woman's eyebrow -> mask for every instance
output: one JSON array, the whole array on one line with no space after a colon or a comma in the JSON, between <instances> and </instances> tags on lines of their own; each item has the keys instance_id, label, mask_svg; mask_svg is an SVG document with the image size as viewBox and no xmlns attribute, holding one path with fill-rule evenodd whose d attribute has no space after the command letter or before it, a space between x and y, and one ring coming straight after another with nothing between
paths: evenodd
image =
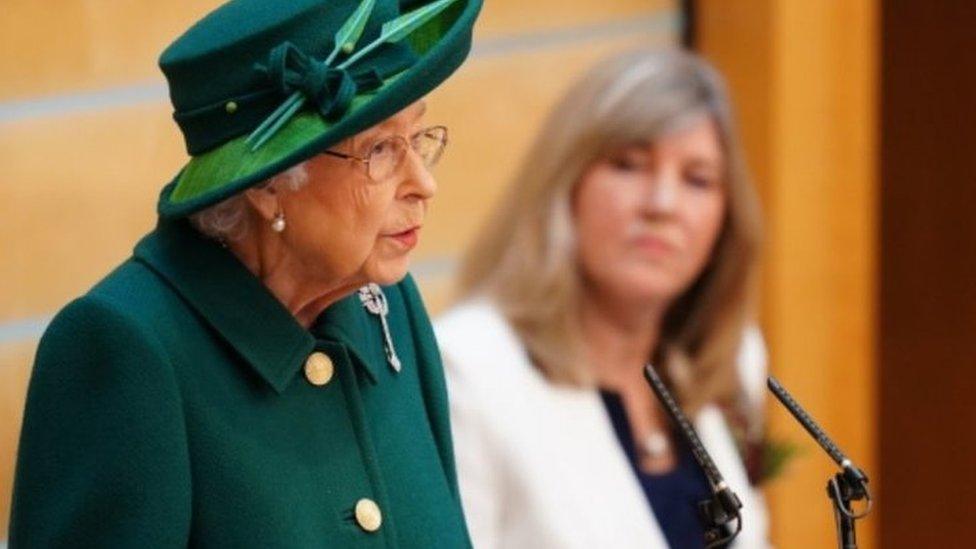
<instances>
[{"instance_id":1,"label":"woman's eyebrow","mask_svg":"<svg viewBox=\"0 0 976 549\"><path fill-rule=\"evenodd\" d=\"M641 154L647 154L651 152L650 149L652 145L652 141L642 140L634 140L622 144L616 148L616 154L630 154L634 153Z\"/></svg>"},{"instance_id":2,"label":"woman's eyebrow","mask_svg":"<svg viewBox=\"0 0 976 549\"><path fill-rule=\"evenodd\" d=\"M716 159L701 157L693 157L688 162L689 169L697 169L714 170L719 171L721 168L721 162Z\"/></svg>"}]
</instances>

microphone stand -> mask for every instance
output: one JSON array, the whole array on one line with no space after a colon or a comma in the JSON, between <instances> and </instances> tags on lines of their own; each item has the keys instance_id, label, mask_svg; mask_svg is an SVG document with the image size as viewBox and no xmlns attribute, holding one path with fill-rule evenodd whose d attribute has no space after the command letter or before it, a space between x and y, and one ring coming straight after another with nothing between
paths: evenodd
<instances>
[{"instance_id":1,"label":"microphone stand","mask_svg":"<svg viewBox=\"0 0 976 549\"><path fill-rule=\"evenodd\" d=\"M855 521L866 516L871 510L873 503L867 486L869 477L848 459L813 419L775 378L769 376L767 380L768 387L797 420L839 466L843 470L829 479L827 485L827 494L832 503L838 537L838 548L843 549L857 549ZM852 506L852 501L866 500L866 508L860 512L855 512Z\"/></svg>"},{"instance_id":2,"label":"microphone stand","mask_svg":"<svg viewBox=\"0 0 976 549\"><path fill-rule=\"evenodd\" d=\"M693 455L709 482L713 496L699 502L699 511L705 523L705 538L706 548L726 547L738 534L742 527L740 511L742 504L736 495L726 483L688 420L674 398L652 366L648 363L644 369L644 374L652 389L689 445ZM735 520L734 530L730 524Z\"/></svg>"}]
</instances>

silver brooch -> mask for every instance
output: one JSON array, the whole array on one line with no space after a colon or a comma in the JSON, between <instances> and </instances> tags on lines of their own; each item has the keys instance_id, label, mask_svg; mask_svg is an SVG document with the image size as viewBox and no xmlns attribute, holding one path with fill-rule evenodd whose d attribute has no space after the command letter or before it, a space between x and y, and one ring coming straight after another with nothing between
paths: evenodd
<instances>
[{"instance_id":1,"label":"silver brooch","mask_svg":"<svg viewBox=\"0 0 976 549\"><path fill-rule=\"evenodd\" d=\"M384 349L387 360L391 368L398 373L401 371L401 363L396 353L387 320L387 316L389 312L389 306L386 297L379 285L374 283L370 283L358 289L358 294L361 302L366 310L373 315L379 316L381 323L385 340Z\"/></svg>"}]
</instances>

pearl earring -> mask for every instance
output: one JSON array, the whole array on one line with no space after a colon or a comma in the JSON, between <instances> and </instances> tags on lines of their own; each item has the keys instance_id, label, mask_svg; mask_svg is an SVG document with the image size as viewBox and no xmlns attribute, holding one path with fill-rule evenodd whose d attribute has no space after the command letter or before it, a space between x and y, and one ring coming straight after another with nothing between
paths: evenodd
<instances>
[{"instance_id":1,"label":"pearl earring","mask_svg":"<svg viewBox=\"0 0 976 549\"><path fill-rule=\"evenodd\" d=\"M283 232L286 226L285 218L283 213L279 211L280 212L276 213L271 225L272 230L278 233Z\"/></svg>"}]
</instances>

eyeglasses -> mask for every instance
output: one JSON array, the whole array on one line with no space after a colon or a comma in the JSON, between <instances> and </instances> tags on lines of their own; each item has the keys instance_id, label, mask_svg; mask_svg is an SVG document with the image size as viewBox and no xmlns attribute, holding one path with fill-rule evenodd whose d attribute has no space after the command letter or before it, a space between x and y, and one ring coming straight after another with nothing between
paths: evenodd
<instances>
[{"instance_id":1,"label":"eyeglasses","mask_svg":"<svg viewBox=\"0 0 976 549\"><path fill-rule=\"evenodd\" d=\"M447 128L443 126L434 126L422 130L411 136L409 142L403 136L395 135L381 140L372 145L368 154L364 157L357 156L329 150L323 151L323 154L358 161L366 165L368 176L374 181L383 181L393 176L405 157L409 147L415 151L424 163L425 167L430 168L436 164L440 158L447 143Z\"/></svg>"}]
</instances>

